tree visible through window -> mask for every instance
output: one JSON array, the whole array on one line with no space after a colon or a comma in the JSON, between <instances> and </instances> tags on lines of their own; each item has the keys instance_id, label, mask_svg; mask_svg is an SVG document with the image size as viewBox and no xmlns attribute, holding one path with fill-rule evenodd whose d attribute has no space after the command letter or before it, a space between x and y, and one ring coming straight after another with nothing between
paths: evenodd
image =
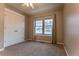
<instances>
[{"instance_id":1,"label":"tree visible through window","mask_svg":"<svg viewBox=\"0 0 79 59\"><path fill-rule=\"evenodd\" d=\"M51 36L52 32L53 20L51 19L47 19L43 20L36 20L35 23L35 34L45 34L43 35L47 34L50 34Z\"/></svg>"}]
</instances>

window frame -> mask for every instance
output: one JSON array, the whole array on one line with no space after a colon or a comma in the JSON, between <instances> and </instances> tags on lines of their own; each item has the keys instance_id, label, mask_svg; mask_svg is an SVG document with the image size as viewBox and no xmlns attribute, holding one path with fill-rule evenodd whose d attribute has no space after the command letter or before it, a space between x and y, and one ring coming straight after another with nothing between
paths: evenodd
<instances>
[{"instance_id":1,"label":"window frame","mask_svg":"<svg viewBox=\"0 0 79 59\"><path fill-rule=\"evenodd\" d=\"M39 21L41 19L36 19L38 20L34 20L34 33L36 35L42 35L43 34L43 30L42 31L42 33L35 33L37 31L35 29L36 25L36 21ZM41 24L43 25L43 23ZM42 26L42 30L43 28ZM43 22L43 21L42 20L42 22Z\"/></svg>"},{"instance_id":2,"label":"window frame","mask_svg":"<svg viewBox=\"0 0 79 59\"><path fill-rule=\"evenodd\" d=\"M44 21L48 19L52 19L52 22L53 20L53 18L51 17L47 18L36 18L34 21L34 32L33 30L34 34L34 35L38 35L47 36L52 36L52 34L45 34L44 31L45 27L44 23L46 23ZM39 33L36 34L35 32L37 31L35 29L36 25L36 21L40 21L38 20L42 20L43 25L42 26L42 33L41 34ZM52 23L52 31L53 29L53 22Z\"/></svg>"},{"instance_id":3,"label":"window frame","mask_svg":"<svg viewBox=\"0 0 79 59\"><path fill-rule=\"evenodd\" d=\"M45 34L45 20L47 20L52 19L52 31L53 29L53 20L52 18L48 18L44 20L44 28L43 32L44 30L43 34L46 35L53 35L51 34Z\"/></svg>"}]
</instances>

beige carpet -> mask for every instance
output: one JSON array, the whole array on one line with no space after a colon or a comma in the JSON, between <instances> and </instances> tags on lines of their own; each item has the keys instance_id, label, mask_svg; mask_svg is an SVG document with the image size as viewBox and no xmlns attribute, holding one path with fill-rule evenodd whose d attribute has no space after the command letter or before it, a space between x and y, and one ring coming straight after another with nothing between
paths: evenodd
<instances>
[{"instance_id":1,"label":"beige carpet","mask_svg":"<svg viewBox=\"0 0 79 59\"><path fill-rule=\"evenodd\" d=\"M58 45L45 43L35 42L25 42L18 44L11 46L10 46L6 48L5 49L4 51L0 52L0 55L3 56L66 56L66 54L62 45Z\"/></svg>"}]
</instances>

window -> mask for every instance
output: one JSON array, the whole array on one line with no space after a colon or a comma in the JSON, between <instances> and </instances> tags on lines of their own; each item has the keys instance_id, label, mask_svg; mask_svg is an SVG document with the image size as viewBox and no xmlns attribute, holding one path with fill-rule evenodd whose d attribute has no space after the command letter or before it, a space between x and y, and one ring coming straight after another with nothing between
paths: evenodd
<instances>
[{"instance_id":1,"label":"window","mask_svg":"<svg viewBox=\"0 0 79 59\"><path fill-rule=\"evenodd\" d=\"M35 33L38 34L42 34L42 29L43 23L42 22L44 21L40 20L36 20L35 23Z\"/></svg>"},{"instance_id":2,"label":"window","mask_svg":"<svg viewBox=\"0 0 79 59\"><path fill-rule=\"evenodd\" d=\"M47 35L51 35L52 34L52 30L53 20L51 19L45 19L43 20L35 20L35 32L33 33L38 34Z\"/></svg>"},{"instance_id":3,"label":"window","mask_svg":"<svg viewBox=\"0 0 79 59\"><path fill-rule=\"evenodd\" d=\"M46 19L48 20L44 20L44 34L52 34L52 22L53 24L52 19Z\"/></svg>"}]
</instances>

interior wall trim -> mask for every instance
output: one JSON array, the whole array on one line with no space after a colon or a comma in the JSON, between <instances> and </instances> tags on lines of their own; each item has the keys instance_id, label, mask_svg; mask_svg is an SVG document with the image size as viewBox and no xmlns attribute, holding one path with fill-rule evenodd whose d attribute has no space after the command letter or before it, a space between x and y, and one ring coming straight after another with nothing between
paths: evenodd
<instances>
[{"instance_id":1,"label":"interior wall trim","mask_svg":"<svg viewBox=\"0 0 79 59\"><path fill-rule=\"evenodd\" d=\"M63 43L63 46L67 56L69 56L69 55L66 48L65 47Z\"/></svg>"},{"instance_id":2,"label":"interior wall trim","mask_svg":"<svg viewBox=\"0 0 79 59\"><path fill-rule=\"evenodd\" d=\"M62 44L66 53L67 56L69 56L69 55L64 45L64 43L57 42L57 44Z\"/></svg>"}]
</instances>

